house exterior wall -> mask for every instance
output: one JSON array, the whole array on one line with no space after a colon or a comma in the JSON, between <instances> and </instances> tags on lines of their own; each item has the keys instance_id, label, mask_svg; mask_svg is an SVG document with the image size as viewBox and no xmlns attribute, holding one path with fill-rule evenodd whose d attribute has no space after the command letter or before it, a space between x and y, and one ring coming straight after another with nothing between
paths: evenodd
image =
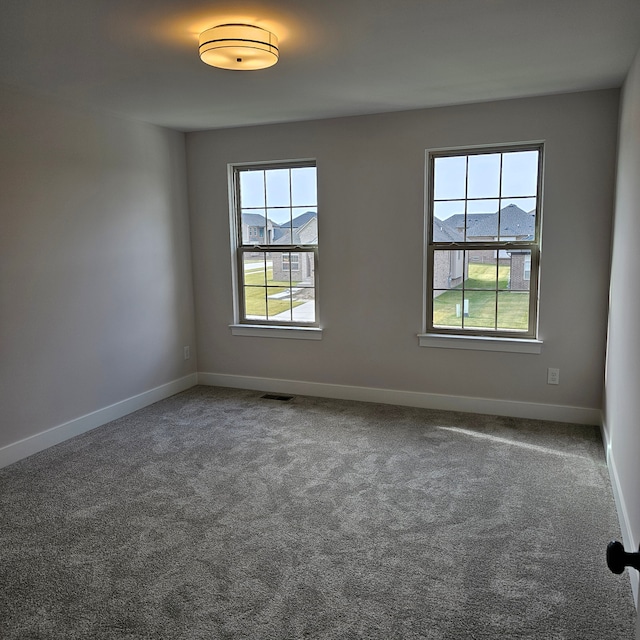
<instances>
[{"instance_id":1,"label":"house exterior wall","mask_svg":"<svg viewBox=\"0 0 640 640\"><path fill-rule=\"evenodd\" d=\"M497 250L489 249L485 250L473 250L473 254L470 256L469 261L472 264L490 264L495 265L498 260L500 265L508 265L511 260L507 257L501 257L499 258L496 256Z\"/></svg>"},{"instance_id":2,"label":"house exterior wall","mask_svg":"<svg viewBox=\"0 0 640 640\"><path fill-rule=\"evenodd\" d=\"M530 280L525 279L525 262L526 254L522 253L513 253L510 260L510 274L509 281L511 290L530 290Z\"/></svg>"},{"instance_id":3,"label":"house exterior wall","mask_svg":"<svg viewBox=\"0 0 640 640\"><path fill-rule=\"evenodd\" d=\"M462 251L455 250L453 251L436 251L434 255L433 285L434 291L434 298L442 294L443 290L452 289L462 284L464 277L464 260Z\"/></svg>"},{"instance_id":4,"label":"house exterior wall","mask_svg":"<svg viewBox=\"0 0 640 640\"><path fill-rule=\"evenodd\" d=\"M449 277L450 273L450 260L448 252L436 251L434 257L433 283L434 293L434 298L442 294L442 290L451 288Z\"/></svg>"},{"instance_id":5,"label":"house exterior wall","mask_svg":"<svg viewBox=\"0 0 640 640\"><path fill-rule=\"evenodd\" d=\"M247 243L264 244L271 242L273 231L273 225L269 220L267 223L267 227L263 226L258 226L249 224L243 221L242 224L242 234L243 242ZM265 237L265 229L266 231L266 240Z\"/></svg>"},{"instance_id":6,"label":"house exterior wall","mask_svg":"<svg viewBox=\"0 0 640 640\"><path fill-rule=\"evenodd\" d=\"M271 253L271 257L273 268L273 279L277 281L288 281L290 276L292 281L297 283L301 282L307 285L313 284L314 274L314 260L313 253L309 252L292 252L293 260L293 265L299 268L293 268L290 273L289 269L283 260L282 253ZM297 256L297 261L294 257Z\"/></svg>"}]
</instances>

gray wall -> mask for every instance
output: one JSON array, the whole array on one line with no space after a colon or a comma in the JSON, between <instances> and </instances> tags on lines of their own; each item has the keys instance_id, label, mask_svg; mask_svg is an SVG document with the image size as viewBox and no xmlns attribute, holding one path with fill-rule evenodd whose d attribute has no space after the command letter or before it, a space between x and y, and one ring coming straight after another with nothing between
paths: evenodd
<instances>
[{"instance_id":1,"label":"gray wall","mask_svg":"<svg viewBox=\"0 0 640 640\"><path fill-rule=\"evenodd\" d=\"M58 104L3 87L0 94L0 319L0 447L133 396L195 371L195 358L184 362L182 346L195 345L183 134Z\"/></svg>"},{"instance_id":2,"label":"gray wall","mask_svg":"<svg viewBox=\"0 0 640 640\"><path fill-rule=\"evenodd\" d=\"M619 91L612 90L342 119L187 133L187 148L199 370L208 372L596 408L601 406L606 333L610 243ZM424 154L426 148L546 140L542 291L540 307L540 335L545 342L541 355L420 348L416 336L422 329ZM319 289L323 341L309 341L231 336L228 325L233 321L227 173L227 163L288 159L316 157L318 166L320 254ZM561 385L546 385L546 367L561 369Z\"/></svg>"},{"instance_id":3,"label":"gray wall","mask_svg":"<svg viewBox=\"0 0 640 640\"><path fill-rule=\"evenodd\" d=\"M611 276L609 333L606 375L605 429L608 443L613 480L621 499L619 509L628 550L637 551L640 540L640 466L638 462L640 451L640 289L638 282L640 271L640 252L637 242L640 237L640 51L627 78L622 94L616 198ZM632 575L637 583L637 573L632 571Z\"/></svg>"}]
</instances>

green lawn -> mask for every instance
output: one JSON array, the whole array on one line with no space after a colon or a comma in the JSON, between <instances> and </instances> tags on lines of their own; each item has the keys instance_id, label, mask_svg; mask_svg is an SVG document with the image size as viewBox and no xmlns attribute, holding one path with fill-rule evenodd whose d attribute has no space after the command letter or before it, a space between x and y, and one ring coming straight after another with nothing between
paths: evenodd
<instances>
[{"instance_id":1,"label":"green lawn","mask_svg":"<svg viewBox=\"0 0 640 640\"><path fill-rule=\"evenodd\" d=\"M469 277L464 284L464 299L469 300L469 316L464 318L464 327L469 328L496 328L496 266L485 264L470 264L469 269ZM509 270L509 266L498 266L498 298L497 329L528 330L529 292L511 291L507 289ZM456 315L456 304L462 309L463 291L461 285L454 289L447 291L433 300L433 318L435 327L461 327L463 318Z\"/></svg>"},{"instance_id":2,"label":"green lawn","mask_svg":"<svg viewBox=\"0 0 640 640\"><path fill-rule=\"evenodd\" d=\"M294 299L292 305L289 298L265 300L264 275L263 271L247 272L244 279L245 313L246 317L253 316L258 316L266 319L267 315L266 303L268 306L268 316L271 317L279 313L286 311L303 303L303 300L298 301ZM273 271L271 267L267 267L267 280L269 284L268 293L269 296L280 293L290 288L289 282L277 281L272 281Z\"/></svg>"}]
</instances>

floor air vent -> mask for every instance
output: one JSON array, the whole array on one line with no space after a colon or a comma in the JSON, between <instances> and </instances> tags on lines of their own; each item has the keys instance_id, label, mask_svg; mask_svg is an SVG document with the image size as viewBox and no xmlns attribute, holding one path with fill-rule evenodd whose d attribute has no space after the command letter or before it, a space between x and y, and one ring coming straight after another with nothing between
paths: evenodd
<instances>
[{"instance_id":1,"label":"floor air vent","mask_svg":"<svg viewBox=\"0 0 640 640\"><path fill-rule=\"evenodd\" d=\"M267 393L261 396L262 399L275 400L286 402L291 400L294 396L287 395L273 394Z\"/></svg>"}]
</instances>

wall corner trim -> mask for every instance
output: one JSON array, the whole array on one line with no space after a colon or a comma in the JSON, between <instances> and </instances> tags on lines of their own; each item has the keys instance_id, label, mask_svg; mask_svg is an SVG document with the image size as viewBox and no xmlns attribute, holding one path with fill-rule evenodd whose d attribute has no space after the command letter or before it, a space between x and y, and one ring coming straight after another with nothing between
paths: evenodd
<instances>
[{"instance_id":1,"label":"wall corner trim","mask_svg":"<svg viewBox=\"0 0 640 640\"><path fill-rule=\"evenodd\" d=\"M74 419L0 448L0 468L4 467L75 436L91 430L175 394L197 385L197 374L193 373L118 402L80 417Z\"/></svg>"},{"instance_id":2,"label":"wall corner trim","mask_svg":"<svg viewBox=\"0 0 640 640\"><path fill-rule=\"evenodd\" d=\"M216 373L198 372L198 384L247 389L276 393L283 393L407 406L413 407L495 415L594 425L599 425L601 421L600 409L471 397L342 385Z\"/></svg>"}]
</instances>

